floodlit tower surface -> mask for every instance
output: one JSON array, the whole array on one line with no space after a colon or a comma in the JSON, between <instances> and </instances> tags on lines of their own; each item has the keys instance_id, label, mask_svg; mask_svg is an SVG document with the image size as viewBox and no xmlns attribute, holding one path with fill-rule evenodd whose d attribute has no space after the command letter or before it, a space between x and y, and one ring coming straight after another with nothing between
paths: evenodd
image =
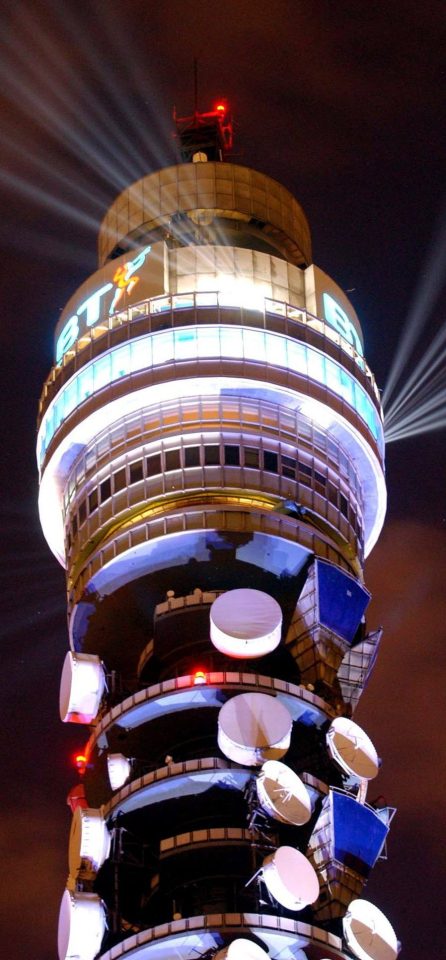
<instances>
[{"instance_id":1,"label":"floodlit tower surface","mask_svg":"<svg viewBox=\"0 0 446 960\"><path fill-rule=\"evenodd\" d=\"M59 960L254 958L394 960L399 948L388 919L362 896L369 872L383 853L393 810L366 802L367 786L380 766L375 746L351 718L377 655L380 633L367 631L365 613L370 597L363 583L363 561L379 536L385 513L382 413L376 383L364 357L362 331L353 307L335 282L312 262L309 227L300 205L284 187L266 175L228 161L233 129L224 100L210 112L176 120L182 163L146 176L125 190L109 208L99 232L99 269L72 295L55 329L55 361L41 397L38 439L41 521L49 545L66 569L70 646L61 675L61 720L80 724L79 780L67 798L73 814L69 845L69 875L59 914Z\"/></svg>"}]
</instances>

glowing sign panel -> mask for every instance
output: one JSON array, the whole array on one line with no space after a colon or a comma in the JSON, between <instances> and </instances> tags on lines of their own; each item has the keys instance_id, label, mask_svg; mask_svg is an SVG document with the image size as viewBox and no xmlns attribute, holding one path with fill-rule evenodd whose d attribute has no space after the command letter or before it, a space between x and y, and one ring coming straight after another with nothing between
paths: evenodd
<instances>
[{"instance_id":1,"label":"glowing sign panel","mask_svg":"<svg viewBox=\"0 0 446 960\"><path fill-rule=\"evenodd\" d=\"M133 291L138 287L138 300L164 293L164 256L155 248L160 246L164 252L164 244L160 244L153 248L149 245L138 252L133 259L125 259L125 256L107 265L82 286L80 290L88 294L79 305L73 297L65 310L56 329L56 363L60 362L65 354L76 342L85 330L89 329L119 310L129 305L137 299Z\"/></svg>"},{"instance_id":2,"label":"glowing sign panel","mask_svg":"<svg viewBox=\"0 0 446 960\"><path fill-rule=\"evenodd\" d=\"M361 342L357 332L352 322L349 318L347 314L332 296L325 292L323 295L323 303L324 315L326 322L351 344L360 355L363 356L363 350Z\"/></svg>"}]
</instances>

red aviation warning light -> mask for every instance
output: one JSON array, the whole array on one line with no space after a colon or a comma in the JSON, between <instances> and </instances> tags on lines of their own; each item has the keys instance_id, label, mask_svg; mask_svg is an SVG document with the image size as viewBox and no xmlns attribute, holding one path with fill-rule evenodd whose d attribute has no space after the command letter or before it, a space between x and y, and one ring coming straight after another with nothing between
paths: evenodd
<instances>
[{"instance_id":1,"label":"red aviation warning light","mask_svg":"<svg viewBox=\"0 0 446 960\"><path fill-rule=\"evenodd\" d=\"M74 763L80 775L82 776L85 774L87 766L87 759L86 755L80 753L75 755L74 759Z\"/></svg>"},{"instance_id":2,"label":"red aviation warning light","mask_svg":"<svg viewBox=\"0 0 446 960\"><path fill-rule=\"evenodd\" d=\"M193 680L195 685L205 684L207 683L206 672L201 669L197 669L196 671L195 669L193 676Z\"/></svg>"},{"instance_id":3,"label":"red aviation warning light","mask_svg":"<svg viewBox=\"0 0 446 960\"><path fill-rule=\"evenodd\" d=\"M233 123L227 100L223 99L216 101L212 110L202 113L196 109L192 115L185 117L178 117L174 108L173 117L176 127L175 137L179 140L182 160L187 162L192 160L193 156L200 153L205 154L207 161L221 161L225 160L233 145Z\"/></svg>"}]
</instances>

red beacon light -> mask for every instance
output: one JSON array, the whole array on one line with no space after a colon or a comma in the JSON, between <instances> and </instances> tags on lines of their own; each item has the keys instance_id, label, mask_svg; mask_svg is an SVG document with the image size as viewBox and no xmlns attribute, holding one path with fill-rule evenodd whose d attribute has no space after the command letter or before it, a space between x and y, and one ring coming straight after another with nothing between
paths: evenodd
<instances>
[{"instance_id":1,"label":"red beacon light","mask_svg":"<svg viewBox=\"0 0 446 960\"><path fill-rule=\"evenodd\" d=\"M194 672L193 679L195 685L206 684L207 681L206 674L203 670L199 669Z\"/></svg>"},{"instance_id":2,"label":"red beacon light","mask_svg":"<svg viewBox=\"0 0 446 960\"><path fill-rule=\"evenodd\" d=\"M221 114L225 113L227 108L226 104L219 102L221 103L216 104L215 109L215 111Z\"/></svg>"},{"instance_id":3,"label":"red beacon light","mask_svg":"<svg viewBox=\"0 0 446 960\"><path fill-rule=\"evenodd\" d=\"M77 754L74 758L74 763L78 771L81 776L85 774L86 769L87 765L87 757L83 754Z\"/></svg>"}]
</instances>

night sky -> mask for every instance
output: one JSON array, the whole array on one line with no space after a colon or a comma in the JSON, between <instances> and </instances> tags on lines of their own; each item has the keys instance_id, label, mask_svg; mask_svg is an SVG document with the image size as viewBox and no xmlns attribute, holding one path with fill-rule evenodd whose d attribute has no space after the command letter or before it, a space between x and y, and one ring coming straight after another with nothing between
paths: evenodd
<instances>
[{"instance_id":1,"label":"night sky","mask_svg":"<svg viewBox=\"0 0 446 960\"><path fill-rule=\"evenodd\" d=\"M86 738L83 727L61 726L58 713L58 687L68 639L64 611L64 574L48 550L38 527L35 420L40 389L51 365L53 331L61 309L76 287L95 269L95 233L107 206L127 183L176 159L170 120L174 103L180 115L193 110L193 57L199 60L199 108L209 109L217 97L226 96L234 111L236 160L279 179L302 203L312 227L314 260L348 292L362 323L368 361L383 389L408 317L417 301L419 336L401 378L401 384L444 322L444 168L446 139L443 113L446 10L443 2L344 0L237 0L47 0L41 3L2 0L0 52L0 181L2 428L2 552L1 657L3 754L1 840L4 927L1 938L13 960L55 960L58 908L66 878L70 814L64 798L76 779L70 757ZM385 530L366 567L366 584L374 595L367 625L385 629L379 661L355 717L372 737L383 760L382 771L368 792L398 808L388 843L388 862L378 864L364 894L386 913L403 944L402 960L442 955L445 761L443 718L445 707L445 429L389 444L387 459L389 506Z\"/></svg>"}]
</instances>

